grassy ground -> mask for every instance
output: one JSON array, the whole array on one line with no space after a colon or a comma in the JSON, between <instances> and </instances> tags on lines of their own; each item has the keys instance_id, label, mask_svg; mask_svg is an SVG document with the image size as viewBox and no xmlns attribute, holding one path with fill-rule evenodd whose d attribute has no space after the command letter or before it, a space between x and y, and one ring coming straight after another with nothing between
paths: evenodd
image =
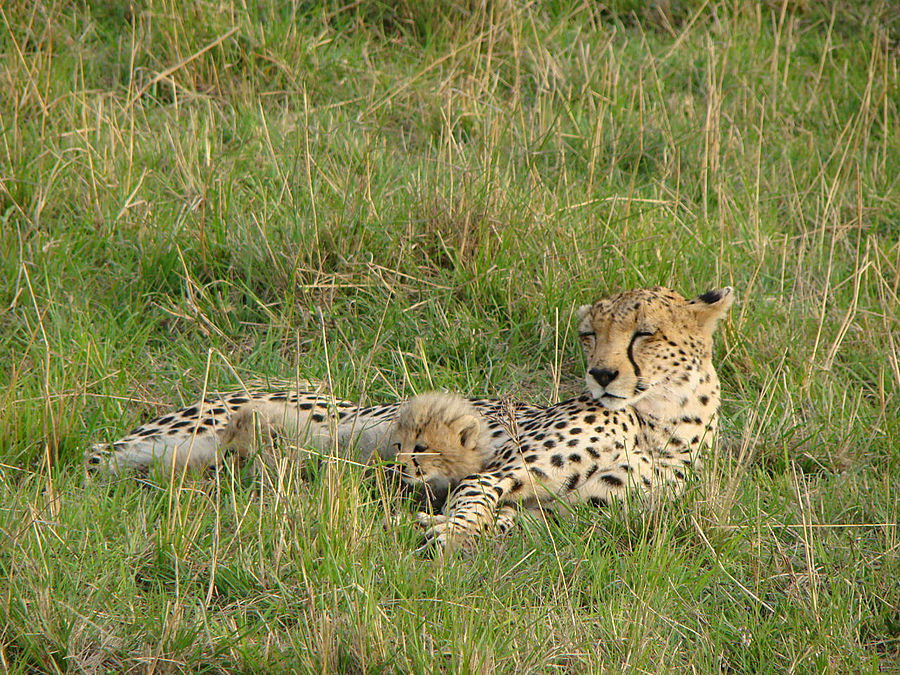
<instances>
[{"instance_id":1,"label":"grassy ground","mask_svg":"<svg viewBox=\"0 0 900 675\"><path fill-rule=\"evenodd\" d=\"M900 660L900 241L900 17L890 3L777 1L545 2L418 0L307 3L12 1L0 13L0 672L572 672L898 672ZM229 389L244 381L322 378L340 395L380 402L433 387L547 403L579 390L582 362L572 336L572 307L618 289L659 283L693 294L724 283L737 287L739 302L716 340L724 388L723 441L706 477L681 501L648 511L622 505L603 517L581 509L564 523L532 523L464 558L436 562L413 552L419 541L404 506L379 479L346 465L322 466L307 482L284 470L278 491L249 481L89 484L79 464L83 449L209 389Z\"/></svg>"}]
</instances>

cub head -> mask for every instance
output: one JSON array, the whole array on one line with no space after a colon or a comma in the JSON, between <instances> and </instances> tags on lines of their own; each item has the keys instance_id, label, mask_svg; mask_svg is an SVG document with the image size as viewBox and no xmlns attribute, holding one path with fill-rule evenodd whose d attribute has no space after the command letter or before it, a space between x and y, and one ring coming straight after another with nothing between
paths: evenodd
<instances>
[{"instance_id":1,"label":"cub head","mask_svg":"<svg viewBox=\"0 0 900 675\"><path fill-rule=\"evenodd\" d=\"M591 395L607 408L615 410L637 403L643 399L658 396L670 399L687 395L695 389L706 371L715 375L711 362L712 335L719 319L726 314L734 299L733 289L729 287L711 290L690 301L670 289L657 287L627 291L579 308L577 312L579 337L587 360L586 386Z\"/></svg>"},{"instance_id":2,"label":"cub head","mask_svg":"<svg viewBox=\"0 0 900 675\"><path fill-rule=\"evenodd\" d=\"M433 488L443 489L482 469L491 450L490 440L482 416L468 400L456 395L439 392L429 392L414 397L404 403L399 409L394 422L393 439L396 460L401 468L403 480L409 483L426 483Z\"/></svg>"}]
</instances>

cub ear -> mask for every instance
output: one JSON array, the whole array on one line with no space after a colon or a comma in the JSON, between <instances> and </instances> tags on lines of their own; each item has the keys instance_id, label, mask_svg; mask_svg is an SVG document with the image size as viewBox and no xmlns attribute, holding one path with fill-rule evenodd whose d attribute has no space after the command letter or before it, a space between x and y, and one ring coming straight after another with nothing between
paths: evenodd
<instances>
[{"instance_id":1,"label":"cub ear","mask_svg":"<svg viewBox=\"0 0 900 675\"><path fill-rule=\"evenodd\" d=\"M735 295L732 287L724 287L719 289L712 289L702 294L689 302L695 314L700 325L710 330L714 329L717 321L725 315L733 304Z\"/></svg>"},{"instance_id":2,"label":"cub ear","mask_svg":"<svg viewBox=\"0 0 900 675\"><path fill-rule=\"evenodd\" d=\"M465 449L470 450L475 448L481 429L481 424L478 418L472 415L463 415L455 420L449 425L451 430L459 435L460 444Z\"/></svg>"}]
</instances>

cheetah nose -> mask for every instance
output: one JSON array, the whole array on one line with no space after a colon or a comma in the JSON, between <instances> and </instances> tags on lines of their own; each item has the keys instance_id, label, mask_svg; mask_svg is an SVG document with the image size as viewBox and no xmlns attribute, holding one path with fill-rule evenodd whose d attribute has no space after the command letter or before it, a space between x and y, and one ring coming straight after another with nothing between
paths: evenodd
<instances>
[{"instance_id":1,"label":"cheetah nose","mask_svg":"<svg viewBox=\"0 0 900 675\"><path fill-rule=\"evenodd\" d=\"M613 370L602 368L590 368L589 373L601 387L607 387L618 375L618 370L613 371Z\"/></svg>"}]
</instances>

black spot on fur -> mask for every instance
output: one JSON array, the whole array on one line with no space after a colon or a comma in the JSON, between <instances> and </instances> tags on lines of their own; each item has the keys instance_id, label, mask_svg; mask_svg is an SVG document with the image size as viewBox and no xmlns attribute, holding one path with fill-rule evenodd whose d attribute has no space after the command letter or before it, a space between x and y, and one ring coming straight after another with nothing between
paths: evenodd
<instances>
[{"instance_id":1,"label":"black spot on fur","mask_svg":"<svg viewBox=\"0 0 900 675\"><path fill-rule=\"evenodd\" d=\"M600 508L607 507L609 502L601 497L595 496L589 497L588 503L592 506Z\"/></svg>"},{"instance_id":2,"label":"black spot on fur","mask_svg":"<svg viewBox=\"0 0 900 675\"><path fill-rule=\"evenodd\" d=\"M600 455L598 451L593 447L589 446L585 448L585 449L588 454L595 459L599 459Z\"/></svg>"},{"instance_id":3,"label":"black spot on fur","mask_svg":"<svg viewBox=\"0 0 900 675\"><path fill-rule=\"evenodd\" d=\"M582 460L582 456L576 453L573 453L569 455L568 460L571 462L576 463L580 463Z\"/></svg>"},{"instance_id":4,"label":"black spot on fur","mask_svg":"<svg viewBox=\"0 0 900 675\"><path fill-rule=\"evenodd\" d=\"M553 439L549 439L543 442L543 444L545 448L551 449L555 447L556 443Z\"/></svg>"},{"instance_id":5,"label":"black spot on fur","mask_svg":"<svg viewBox=\"0 0 900 675\"><path fill-rule=\"evenodd\" d=\"M319 423L324 421L325 417L324 415L317 413L311 416L313 421Z\"/></svg>"},{"instance_id":6,"label":"black spot on fur","mask_svg":"<svg viewBox=\"0 0 900 675\"><path fill-rule=\"evenodd\" d=\"M574 490L577 486L580 480L580 474L576 472L567 478L566 482L563 489L567 492Z\"/></svg>"},{"instance_id":7,"label":"black spot on fur","mask_svg":"<svg viewBox=\"0 0 900 675\"><path fill-rule=\"evenodd\" d=\"M619 478L611 474L603 474L600 478L604 482L613 487L620 487L623 485L623 481Z\"/></svg>"},{"instance_id":8,"label":"black spot on fur","mask_svg":"<svg viewBox=\"0 0 900 675\"><path fill-rule=\"evenodd\" d=\"M716 290L709 290L704 293L698 297L698 301L699 300L708 304L712 304L719 301L722 297L720 292Z\"/></svg>"},{"instance_id":9,"label":"black spot on fur","mask_svg":"<svg viewBox=\"0 0 900 675\"><path fill-rule=\"evenodd\" d=\"M554 454L551 458L551 464L556 467L562 467L564 464L564 460L561 454Z\"/></svg>"},{"instance_id":10,"label":"black spot on fur","mask_svg":"<svg viewBox=\"0 0 900 675\"><path fill-rule=\"evenodd\" d=\"M183 418L194 417L198 412L197 406L193 406L189 408L182 411L181 415Z\"/></svg>"}]
</instances>

